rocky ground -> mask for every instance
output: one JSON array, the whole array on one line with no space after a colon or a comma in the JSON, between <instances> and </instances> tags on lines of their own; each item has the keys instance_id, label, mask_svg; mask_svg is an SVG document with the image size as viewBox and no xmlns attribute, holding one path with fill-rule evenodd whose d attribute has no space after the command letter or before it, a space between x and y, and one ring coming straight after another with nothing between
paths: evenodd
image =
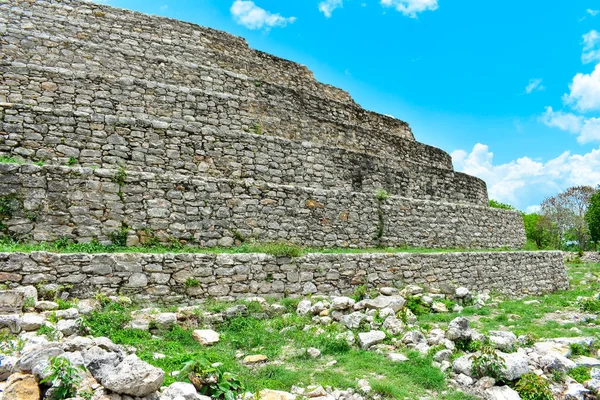
<instances>
[{"instance_id":1,"label":"rocky ground","mask_svg":"<svg viewBox=\"0 0 600 400\"><path fill-rule=\"evenodd\" d=\"M0 293L0 399L64 398L127 400L134 398L194 400L209 397L231 399L379 399L388 398L431 399L596 399L600 388L599 333L597 320L600 309L600 265L571 265L571 290L541 297L507 300L489 293L475 294L464 288L453 289L450 293L422 287L382 288L375 292L361 288L352 297L313 297L301 299L274 299L252 298L236 302L209 301L201 305L171 309L141 308L132 304L128 298L98 296L90 300L69 299L68 288L48 284Z\"/></svg>"}]
</instances>

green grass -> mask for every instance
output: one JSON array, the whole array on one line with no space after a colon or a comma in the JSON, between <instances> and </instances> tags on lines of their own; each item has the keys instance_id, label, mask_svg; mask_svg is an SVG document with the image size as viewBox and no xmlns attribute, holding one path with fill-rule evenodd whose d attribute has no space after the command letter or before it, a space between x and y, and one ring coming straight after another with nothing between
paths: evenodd
<instances>
[{"instance_id":1,"label":"green grass","mask_svg":"<svg viewBox=\"0 0 600 400\"><path fill-rule=\"evenodd\" d=\"M0 155L0 163L17 164L21 165L24 164L34 164L39 166L43 166L44 162L43 161L33 162L23 159L19 157L2 155L1 157Z\"/></svg>"},{"instance_id":2,"label":"green grass","mask_svg":"<svg viewBox=\"0 0 600 400\"><path fill-rule=\"evenodd\" d=\"M202 356L210 361L223 363L223 369L236 375L248 391L256 392L265 388L288 391L294 386L323 385L342 389L357 388L358 379L368 379L374 390L385 398L419 399L426 391L431 391L436 399L457 400L466 400L472 397L453 391L447 387L444 374L437 368L433 367L431 357L424 357L415 352L407 352L410 361L402 363L393 363L382 355L348 346L345 341L336 339L336 335L342 331L339 325L322 326L325 333L315 335L317 327L304 331L304 327L310 323L310 317L299 316L294 313L268 319L259 319L257 313L251 312L249 316L230 319L213 327L221 336L220 342L211 347L202 347L192 338L192 330L177 326L157 334L138 330L122 329L130 319L131 309L121 305L106 304L102 311L93 313L85 319L85 324L93 336L107 336L118 344L135 346L140 358L166 371L166 385L181 378L170 376L171 372L180 370L186 361ZM245 356L252 354L265 354L271 361L265 365L249 367L242 364L240 355ZM233 304L213 301L202 305L204 310L215 312ZM321 350L322 356L313 360L299 349L315 347ZM294 312L296 302L280 302ZM259 306L246 303L250 311L262 311ZM164 354L166 358L154 359L154 353ZM325 365L332 360L338 361L333 367ZM203 322L198 320L199 327L204 327Z\"/></svg>"},{"instance_id":3,"label":"green grass","mask_svg":"<svg viewBox=\"0 0 600 400\"><path fill-rule=\"evenodd\" d=\"M443 314L426 314L419 317L419 325L437 323L443 326L458 316L473 316L472 326L484 333L494 330L507 329L518 335L531 334L539 338L571 337L580 336L598 336L599 329L596 325L588 326L589 321L583 321L579 323L568 323L564 324L548 319L544 321L543 317L557 311L586 312L582 307L582 303L578 301L578 297L590 297L600 292L600 265L567 265L571 288L564 291L560 291L541 296L531 296L520 299L512 299L500 298L498 304L485 306L479 309L472 307L467 307L459 314L455 313ZM540 304L525 305L526 300L538 300ZM591 273L595 278L585 278L585 275ZM570 330L575 327L581 332Z\"/></svg>"},{"instance_id":4,"label":"green grass","mask_svg":"<svg viewBox=\"0 0 600 400\"><path fill-rule=\"evenodd\" d=\"M472 249L454 248L436 249L400 247L396 248L318 248L302 247L287 243L245 243L239 246L231 247L224 247L202 248L180 245L160 245L132 246L104 245L94 241L87 243L72 243L64 239L54 242L34 244L7 240L0 242L0 252L21 252L28 253L36 251L42 251L60 253L152 253L156 254L167 253L235 254L252 253L265 253L280 257L299 257L310 253L334 254L396 253L432 253L455 252L490 252L506 251L510 249ZM509 251L522 251L515 249Z\"/></svg>"}]
</instances>

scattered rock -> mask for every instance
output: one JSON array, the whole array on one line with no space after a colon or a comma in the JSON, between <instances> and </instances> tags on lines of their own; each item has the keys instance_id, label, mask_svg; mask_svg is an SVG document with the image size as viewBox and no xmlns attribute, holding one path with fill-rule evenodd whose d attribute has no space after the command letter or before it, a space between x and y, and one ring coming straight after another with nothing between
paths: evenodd
<instances>
[{"instance_id":1,"label":"scattered rock","mask_svg":"<svg viewBox=\"0 0 600 400\"><path fill-rule=\"evenodd\" d=\"M301 315L305 315L309 313L312 305L310 300L303 300L301 301L300 301L297 307L297 314Z\"/></svg>"},{"instance_id":2,"label":"scattered rock","mask_svg":"<svg viewBox=\"0 0 600 400\"><path fill-rule=\"evenodd\" d=\"M402 354L398 353L389 353L387 356L387 358L393 362L404 362L409 360L407 357Z\"/></svg>"},{"instance_id":3,"label":"scattered rock","mask_svg":"<svg viewBox=\"0 0 600 400\"><path fill-rule=\"evenodd\" d=\"M307 350L307 354L312 358L318 358L321 354L320 350L319 350L315 348L308 348Z\"/></svg>"},{"instance_id":4,"label":"scattered rock","mask_svg":"<svg viewBox=\"0 0 600 400\"><path fill-rule=\"evenodd\" d=\"M434 302L431 307L432 311L433 311L437 313L448 313L449 311L444 303L440 302Z\"/></svg>"},{"instance_id":5,"label":"scattered rock","mask_svg":"<svg viewBox=\"0 0 600 400\"><path fill-rule=\"evenodd\" d=\"M507 386L496 386L488 388L484 391L486 400L520 400L521 398L518 393L514 390Z\"/></svg>"},{"instance_id":6,"label":"scattered rock","mask_svg":"<svg viewBox=\"0 0 600 400\"><path fill-rule=\"evenodd\" d=\"M446 337L450 340L454 341L461 340L466 340L471 339L471 333L470 324L468 319L464 317L458 317L450 322L447 329L446 333Z\"/></svg>"},{"instance_id":7,"label":"scattered rock","mask_svg":"<svg viewBox=\"0 0 600 400\"><path fill-rule=\"evenodd\" d=\"M206 346L215 344L215 343L219 342L220 338L220 334L213 330L207 329L209 330L194 330L192 335L194 339L202 345Z\"/></svg>"},{"instance_id":8,"label":"scattered rock","mask_svg":"<svg viewBox=\"0 0 600 400\"><path fill-rule=\"evenodd\" d=\"M24 314L21 318L21 329L27 332L34 331L38 330L44 323L45 319L42 315L29 313L30 314Z\"/></svg>"},{"instance_id":9,"label":"scattered rock","mask_svg":"<svg viewBox=\"0 0 600 400\"><path fill-rule=\"evenodd\" d=\"M358 334L359 339L359 343L362 349L368 349L372 346L376 344L380 343L386 338L386 334L381 331L371 331L369 332L363 332Z\"/></svg>"},{"instance_id":10,"label":"scattered rock","mask_svg":"<svg viewBox=\"0 0 600 400\"><path fill-rule=\"evenodd\" d=\"M249 355L244 358L243 363L246 364L254 364L266 362L268 361L268 357L264 355Z\"/></svg>"},{"instance_id":11,"label":"scattered rock","mask_svg":"<svg viewBox=\"0 0 600 400\"><path fill-rule=\"evenodd\" d=\"M35 303L35 309L39 311L51 311L56 310L60 307L57 303L50 301L39 301Z\"/></svg>"},{"instance_id":12,"label":"scattered rock","mask_svg":"<svg viewBox=\"0 0 600 400\"><path fill-rule=\"evenodd\" d=\"M160 395L159 400L210 400L210 397L201 395L197 393L196 389L193 385L189 383L179 382L175 382L163 391Z\"/></svg>"},{"instance_id":13,"label":"scattered rock","mask_svg":"<svg viewBox=\"0 0 600 400\"><path fill-rule=\"evenodd\" d=\"M11 375L8 379L3 395L3 400L40 400L40 390L35 376L28 374L16 373Z\"/></svg>"},{"instance_id":14,"label":"scattered rock","mask_svg":"<svg viewBox=\"0 0 600 400\"><path fill-rule=\"evenodd\" d=\"M149 364L141 360L135 355L129 355L118 365L114 371L103 379L102 383L104 387L116 393L125 394L136 397L144 397L158 390L164 381L164 371Z\"/></svg>"},{"instance_id":15,"label":"scattered rock","mask_svg":"<svg viewBox=\"0 0 600 400\"><path fill-rule=\"evenodd\" d=\"M511 332L501 331L490 331L488 335L488 340L498 349L505 351L512 351L517 343L517 338L515 334Z\"/></svg>"},{"instance_id":16,"label":"scattered rock","mask_svg":"<svg viewBox=\"0 0 600 400\"><path fill-rule=\"evenodd\" d=\"M270 390L266 389L261 391L258 394L258 399L261 400L295 400L296 396L290 393L282 391Z\"/></svg>"}]
</instances>

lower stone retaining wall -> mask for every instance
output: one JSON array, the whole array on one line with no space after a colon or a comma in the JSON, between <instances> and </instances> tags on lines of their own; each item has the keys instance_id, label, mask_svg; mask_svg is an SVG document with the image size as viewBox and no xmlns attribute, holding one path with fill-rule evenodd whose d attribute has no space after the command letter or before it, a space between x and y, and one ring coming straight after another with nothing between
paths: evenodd
<instances>
[{"instance_id":1,"label":"lower stone retaining wall","mask_svg":"<svg viewBox=\"0 0 600 400\"><path fill-rule=\"evenodd\" d=\"M264 254L58 254L44 252L22 253L0 253L0 281L12 285L32 285L43 283L73 284L72 295L81 298L91 297L99 291L109 294L124 294L143 302L180 303L193 303L205 297L227 298L238 298L256 295L281 297L306 295L311 293L328 294L348 294L361 285L369 287L398 286L413 284L440 288L445 291L452 291L454 287L463 286L475 291L492 290L514 296L541 294L569 288L562 252L550 252L478 252L426 253L310 254L297 258L279 258Z\"/></svg>"}]
</instances>

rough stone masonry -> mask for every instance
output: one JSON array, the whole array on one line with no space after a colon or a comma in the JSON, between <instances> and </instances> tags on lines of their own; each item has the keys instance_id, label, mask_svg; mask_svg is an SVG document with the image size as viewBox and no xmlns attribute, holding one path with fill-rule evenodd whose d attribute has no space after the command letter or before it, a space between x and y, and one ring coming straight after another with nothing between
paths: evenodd
<instances>
[{"instance_id":1,"label":"rough stone masonry","mask_svg":"<svg viewBox=\"0 0 600 400\"><path fill-rule=\"evenodd\" d=\"M304 246L331 247L415 246L433 248L520 248L526 240L521 215L516 212L489 208L486 184L480 179L454 171L449 153L416 141L408 123L362 109L345 91L317 82L306 67L249 48L244 39L196 25L77 0L0 0L0 156L22 163L0 163L0 236L36 243L65 239L77 242L98 241L105 244L125 239L128 246L154 240L197 247L229 246L244 239L260 242L289 242ZM461 282L477 288L507 288L543 292L565 287L564 263L553 255L493 252L478 260L477 274L467 265L448 263L444 257L427 257L429 268L419 261L415 270L402 268L401 278ZM24 264L15 270L11 257L40 258L32 255L16 255L3 260L2 272L13 285L35 279L37 267L48 281L80 278L76 284L112 291L136 289L139 295L155 298L188 294L166 265L159 270L105 271L104 266ZM272 272L258 255L246 266L259 277L245 273L220 276L222 256L196 256L212 271L193 296L236 296L258 290L230 281L242 277L264 284L261 273L277 275L268 294L302 293L307 283L301 284L280 265ZM380 262L405 258L363 255L356 259L366 277L379 275ZM310 282L319 292L344 291L354 284L332 274L327 280ZM355 262L349 255L331 255L333 263ZM390 283L387 274L368 283ZM300 267L301 282L310 281Z\"/></svg>"}]
</instances>

